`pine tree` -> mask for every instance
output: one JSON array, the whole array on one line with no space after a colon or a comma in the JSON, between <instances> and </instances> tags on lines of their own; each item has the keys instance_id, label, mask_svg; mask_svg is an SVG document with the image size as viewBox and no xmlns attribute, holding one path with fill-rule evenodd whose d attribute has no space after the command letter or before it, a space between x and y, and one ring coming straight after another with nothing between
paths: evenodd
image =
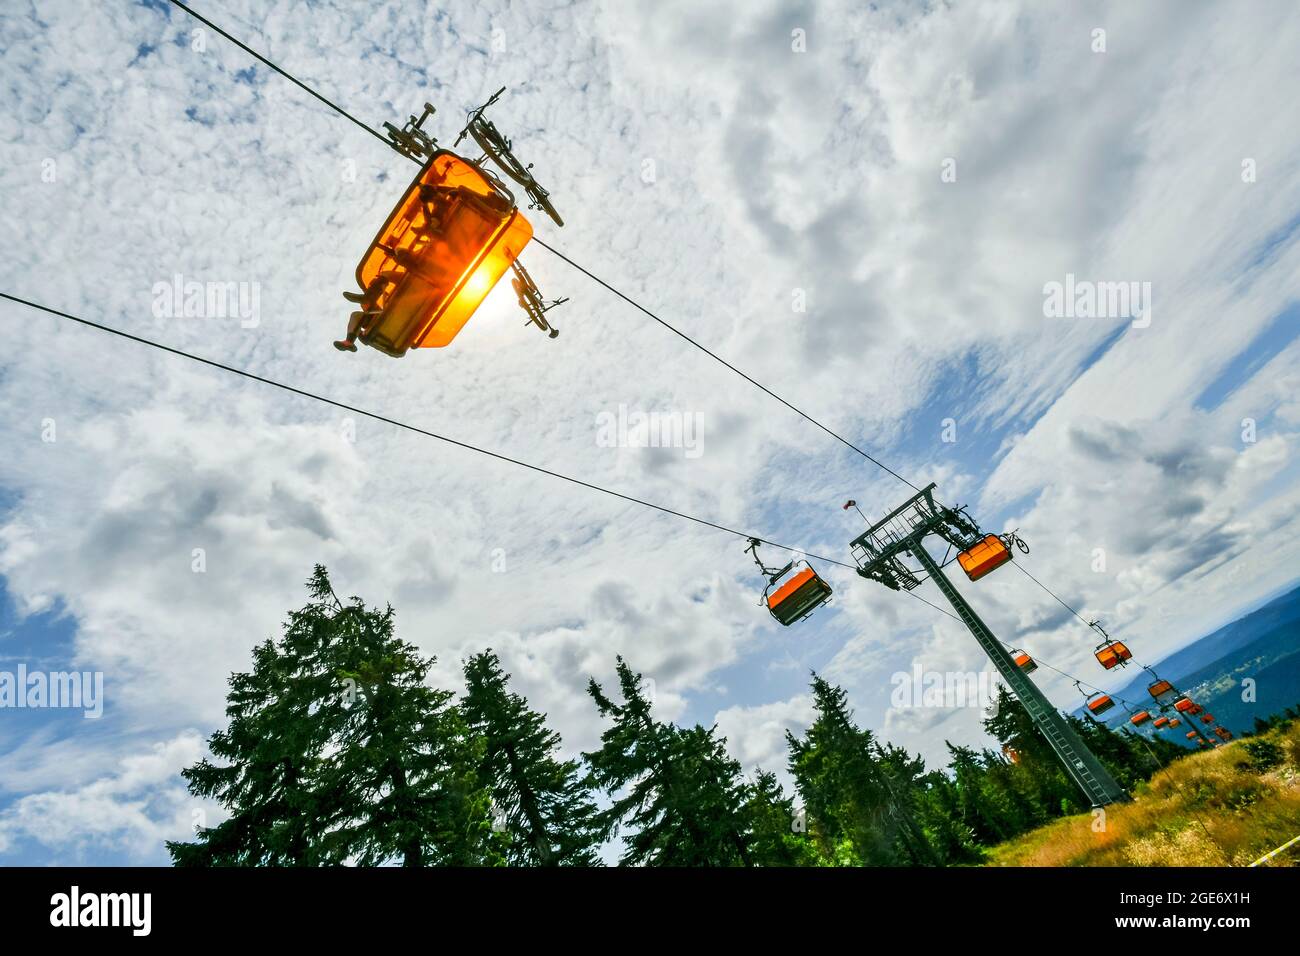
<instances>
[{"instance_id":1,"label":"pine tree","mask_svg":"<svg viewBox=\"0 0 1300 956\"><path fill-rule=\"evenodd\" d=\"M1087 806L1078 787L1066 773L1056 753L1036 725L1021 701L1000 684L994 710L983 722L984 729L1003 745L1003 752L1014 751L1018 760L1012 765L992 757L988 767L998 786L1020 797L1021 809L1026 811L1025 802L1033 808L1024 818L1026 830L1065 813L1082 812Z\"/></svg>"},{"instance_id":2,"label":"pine tree","mask_svg":"<svg viewBox=\"0 0 1300 956\"><path fill-rule=\"evenodd\" d=\"M996 697L982 724L984 730L1003 745L1004 751L1013 750L1020 761L1027 760L1049 766L1059 762L1054 750L1038 729L1028 711L1017 697L1004 686L998 683Z\"/></svg>"},{"instance_id":3,"label":"pine tree","mask_svg":"<svg viewBox=\"0 0 1300 956\"><path fill-rule=\"evenodd\" d=\"M918 820L942 863L949 865L975 864L982 861L983 855L976 833L963 819L960 802L960 792L953 780L943 771L935 770L925 774L918 782L922 788L918 798Z\"/></svg>"},{"instance_id":4,"label":"pine tree","mask_svg":"<svg viewBox=\"0 0 1300 956\"><path fill-rule=\"evenodd\" d=\"M670 788L670 807L675 807L680 819L692 818L692 828L702 839L706 852L702 857L695 848L677 846L675 850L680 861L668 865L753 865L750 845L752 837L744 809L750 797L750 788L744 781L740 765L726 750L726 739L718 736L716 726L706 728L698 724L689 728L672 728L673 753L670 767L675 785Z\"/></svg>"},{"instance_id":5,"label":"pine tree","mask_svg":"<svg viewBox=\"0 0 1300 956\"><path fill-rule=\"evenodd\" d=\"M192 866L309 866L340 862L329 856L322 844L324 808L316 788L323 757L340 724L337 707L320 708L320 701L337 699L341 689L330 658L335 631L329 586L320 568L308 585L313 599L302 609L291 613L279 644L268 640L254 648L252 672L231 675L226 711L230 726L211 735L208 746L212 756L227 763L215 764L206 758L182 772L193 795L218 801L232 813L218 826L200 829L195 843L167 842L175 865Z\"/></svg>"},{"instance_id":6,"label":"pine tree","mask_svg":"<svg viewBox=\"0 0 1300 956\"><path fill-rule=\"evenodd\" d=\"M949 818L926 820L923 813L927 786L932 775L927 774L924 760L918 755L913 757L903 748L887 743L875 751L884 776L903 829L904 845L913 863L920 865L936 865L950 861L937 847L946 846L954 851L952 862L969 862L970 853L960 849L963 841L969 839L969 831L961 827L954 828Z\"/></svg>"},{"instance_id":7,"label":"pine tree","mask_svg":"<svg viewBox=\"0 0 1300 956\"><path fill-rule=\"evenodd\" d=\"M222 766L205 759L183 772L194 795L217 800L230 812L226 822L200 831L194 843L167 844L176 865L336 865L349 862L371 865L398 860L406 865L469 864L499 861L490 830L489 795L477 782L474 766L475 745L447 693L424 685L432 661L395 637L392 608L372 611L355 598L346 606L335 596L324 568L318 565L308 585L312 600L300 611L291 614L280 642L264 642L255 650L253 672L233 675L227 709L230 727L213 735L208 746Z\"/></svg>"},{"instance_id":8,"label":"pine tree","mask_svg":"<svg viewBox=\"0 0 1300 956\"><path fill-rule=\"evenodd\" d=\"M502 672L498 657L489 650L470 658L464 667L467 689L461 705L471 732L484 743L479 760L479 774L491 790L496 813L506 832L512 835L505 856L511 865L552 865L591 866L600 864L595 850L599 842L596 805L577 761L559 759L560 735L546 727L545 716L529 709L526 699L508 690L509 675Z\"/></svg>"},{"instance_id":9,"label":"pine tree","mask_svg":"<svg viewBox=\"0 0 1300 956\"><path fill-rule=\"evenodd\" d=\"M624 837L625 850L620 865L689 866L751 865L750 834L743 810L749 794L737 763L726 754L725 739L717 737L715 728L696 727L682 730L655 720L641 688L641 680L619 656L616 667L623 703L615 704L592 679L588 688L601 716L613 722L602 735L602 748L584 755L593 783L613 797L612 805L600 814L602 838L611 838L623 827L632 831Z\"/></svg>"},{"instance_id":10,"label":"pine tree","mask_svg":"<svg viewBox=\"0 0 1300 956\"><path fill-rule=\"evenodd\" d=\"M1020 811L1017 832L1022 832L1063 814L1087 810L1087 801L1061 765L1059 758L1037 729L1022 703L1003 687L999 687L995 713L984 721L984 728L1017 755L1016 764L1010 765L990 754L987 763L987 775L990 784L1004 790ZM1147 779L1163 765L1185 753L1184 749L1164 738L1145 739L1124 724L1117 732L1089 715L1082 718L1066 714L1066 720L1082 741L1125 789L1131 789L1140 781Z\"/></svg>"},{"instance_id":11,"label":"pine tree","mask_svg":"<svg viewBox=\"0 0 1300 956\"><path fill-rule=\"evenodd\" d=\"M914 806L892 769L883 763L872 733L854 725L845 692L813 673L812 686L816 718L802 740L787 732L790 768L825 856L837 856L842 841L848 839L861 863L868 865L933 864L938 859L916 822Z\"/></svg>"},{"instance_id":12,"label":"pine tree","mask_svg":"<svg viewBox=\"0 0 1300 956\"><path fill-rule=\"evenodd\" d=\"M987 748L980 750L948 744L952 757L950 768L960 792L959 804L963 821L969 825L981 844L990 845L998 843L1045 823L1059 815L1060 788L1067 784L1063 777L1052 776L1058 772L1055 766L1042 769L1029 758L1018 755L1014 763L1006 755Z\"/></svg>"},{"instance_id":13,"label":"pine tree","mask_svg":"<svg viewBox=\"0 0 1300 956\"><path fill-rule=\"evenodd\" d=\"M793 797L786 796L774 773L759 770L751 787L746 812L750 820L752 865L768 867L798 867L823 865L825 861L808 833L804 816L795 810Z\"/></svg>"},{"instance_id":14,"label":"pine tree","mask_svg":"<svg viewBox=\"0 0 1300 956\"><path fill-rule=\"evenodd\" d=\"M336 741L337 748L322 772L322 792L328 796L331 827L327 839L335 854L364 865L378 865L397 857L406 866L441 865L488 865L503 862L491 825L491 795L478 779L476 768L482 745L470 732L449 691L430 688L424 681L436 660L419 656L417 648L395 637L393 608L374 611L355 599L336 611L342 639L336 647L336 673L355 690Z\"/></svg>"}]
</instances>

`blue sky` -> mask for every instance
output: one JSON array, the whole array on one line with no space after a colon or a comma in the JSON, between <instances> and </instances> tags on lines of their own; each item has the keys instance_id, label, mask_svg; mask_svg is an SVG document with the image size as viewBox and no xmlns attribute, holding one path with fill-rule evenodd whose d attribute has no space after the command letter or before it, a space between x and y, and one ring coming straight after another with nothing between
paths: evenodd
<instances>
[{"instance_id":1,"label":"blue sky","mask_svg":"<svg viewBox=\"0 0 1300 956\"><path fill-rule=\"evenodd\" d=\"M507 84L494 116L551 192L566 227L533 218L537 234L919 484L931 480L993 531L1018 528L1032 548L1023 565L1153 662L1294 581L1300 546L1295 440L1300 427L1300 132L1287 123L1300 23L1282 6L1243 10L1156 2L1040 12L1034 4L657 4L653 12L604 3L297 4L251 0L198 7L374 126L435 103L434 131L449 145L465 111ZM863 723L932 760L981 736L973 709L890 707L891 675L977 671L986 665L970 636L936 611L829 566L836 602L797 628L778 629L757 604L761 584L741 541L46 319L6 303L0 503L0 670L22 661L104 672L105 716L0 709L0 861L150 863L202 813L178 777L222 719L225 679L300 601L313 563L328 564L341 591L396 605L403 636L440 658L434 679L455 688L461 658L490 645L575 751L594 746L601 729L583 689L589 676L609 682L617 653L655 682L656 710L671 720L717 722L745 767L784 768L783 732L807 721L810 668L845 686ZM899 504L909 489L533 246L523 258L548 297L568 296L554 341L525 328L507 289L495 292L452 346L402 358L335 353L356 261L413 171L409 163L166 4L120 2L83 10L11 5L0 16L7 43L0 117L1 288L732 527L842 560L862 521L839 506L851 496L872 516ZM1002 637L1102 687L1090 632L1012 569L963 588ZM1152 284L1152 320L1046 316L1044 286L1066 278ZM258 319L158 315L152 289L174 277L257 286ZM623 407L697 422L701 453L599 442L599 420ZM1045 691L1064 708L1078 703L1071 683L1040 671Z\"/></svg>"}]
</instances>

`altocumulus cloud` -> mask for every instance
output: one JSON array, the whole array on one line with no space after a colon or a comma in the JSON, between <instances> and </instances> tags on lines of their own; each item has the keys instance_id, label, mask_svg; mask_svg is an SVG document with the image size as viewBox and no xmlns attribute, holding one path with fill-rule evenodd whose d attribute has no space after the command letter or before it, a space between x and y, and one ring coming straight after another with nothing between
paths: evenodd
<instances>
[{"instance_id":1,"label":"altocumulus cloud","mask_svg":"<svg viewBox=\"0 0 1300 956\"><path fill-rule=\"evenodd\" d=\"M914 479L935 477L993 527L1018 525L1034 546L1031 567L1155 659L1283 583L1295 555L1296 345L1247 363L1220 403L1198 407L1197 398L1289 303L1298 250L1284 229L1300 201L1295 124L1276 123L1296 82L1297 22L1282 8L1107 4L1065 13L1027 3L922 10L912 3L661 5L390 4L381 12L267 1L231 13L229 27L374 125L434 101L443 138L491 89L512 86L495 115L546 184L569 225L538 232ZM978 652L950 620L834 571L838 608L782 634L762 616L742 543L98 336L6 305L0 395L5 407L0 571L19 614L53 610L76 624L67 662L105 673L107 734L81 740L27 727L0 759L0 836L9 854L36 861L89 842L122 862L153 858L193 821L178 773L220 720L225 678L295 605L312 562L328 563L345 592L396 602L402 634L441 658L436 679L455 687L460 656L490 644L576 752L600 732L582 689L589 674L608 681L616 652L652 679L665 716L719 723L745 764L782 765L780 725L805 721L808 668L844 685L865 725L885 725L890 673L911 667L978 671ZM493 296L451 349L401 360L334 353L354 261L411 171L407 163L212 36L196 50L193 21L150 4L121 17L110 6L1 14L11 106L0 119L1 286L18 294L704 516L837 557L854 533L837 505L851 495L873 512L894 504L902 488L537 249L524 256L547 295L569 295L555 342L522 328L507 289ZM1009 572L980 585L981 608L1006 635L1025 628L1054 664L1084 672L1088 643L1022 578ZM1067 275L1152 282L1152 325L1045 318L1042 287ZM703 424L698 457L598 443L598 417L625 408L696 416ZM176 277L257 287L260 319L155 314L151 291ZM889 736L934 760L948 740L977 740L976 715L961 710L938 723L893 718ZM97 768L88 785L32 754L44 746Z\"/></svg>"}]
</instances>

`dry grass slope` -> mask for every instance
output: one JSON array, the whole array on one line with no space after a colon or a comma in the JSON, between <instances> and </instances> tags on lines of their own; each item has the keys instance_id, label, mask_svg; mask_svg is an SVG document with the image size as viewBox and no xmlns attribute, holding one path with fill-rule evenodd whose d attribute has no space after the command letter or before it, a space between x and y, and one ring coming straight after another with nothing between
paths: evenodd
<instances>
[{"instance_id":1,"label":"dry grass slope","mask_svg":"<svg viewBox=\"0 0 1300 956\"><path fill-rule=\"evenodd\" d=\"M997 866L1246 866L1300 833L1300 720L1262 735L1183 757L1138 788L1133 803L1106 808L1104 820L1090 813L1064 818L993 849L987 863ZM1273 866L1300 866L1300 847L1294 846L1269 862Z\"/></svg>"}]
</instances>

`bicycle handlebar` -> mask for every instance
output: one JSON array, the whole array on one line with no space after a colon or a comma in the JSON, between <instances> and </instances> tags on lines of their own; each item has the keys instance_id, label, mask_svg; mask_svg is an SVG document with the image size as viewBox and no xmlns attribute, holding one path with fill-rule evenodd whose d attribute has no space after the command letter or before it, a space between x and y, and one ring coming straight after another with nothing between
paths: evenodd
<instances>
[{"instance_id":1,"label":"bicycle handlebar","mask_svg":"<svg viewBox=\"0 0 1300 956\"><path fill-rule=\"evenodd\" d=\"M467 122L453 145L458 146L464 139L474 122L479 121L484 110L495 103L502 93L506 91L507 87L503 86L498 90L484 103L467 114Z\"/></svg>"}]
</instances>

